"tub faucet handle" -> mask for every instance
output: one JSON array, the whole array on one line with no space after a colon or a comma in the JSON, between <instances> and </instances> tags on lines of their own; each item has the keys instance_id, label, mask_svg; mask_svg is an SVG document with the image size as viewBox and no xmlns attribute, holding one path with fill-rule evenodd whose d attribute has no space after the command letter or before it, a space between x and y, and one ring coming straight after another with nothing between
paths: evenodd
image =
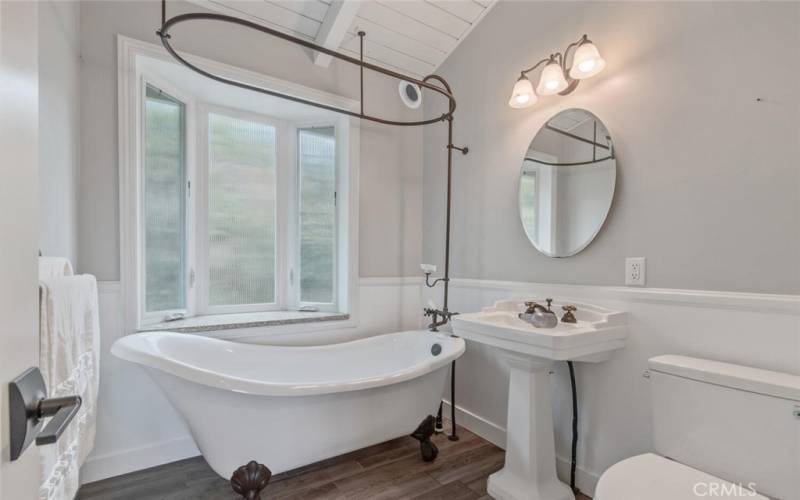
<instances>
[{"instance_id":1,"label":"tub faucet handle","mask_svg":"<svg viewBox=\"0 0 800 500\"><path fill-rule=\"evenodd\" d=\"M445 308L441 310L430 307L424 309L424 317L432 317L432 322L428 326L429 330L434 332L438 331L438 327L446 325L453 315L458 315L458 312L451 312Z\"/></svg>"}]
</instances>

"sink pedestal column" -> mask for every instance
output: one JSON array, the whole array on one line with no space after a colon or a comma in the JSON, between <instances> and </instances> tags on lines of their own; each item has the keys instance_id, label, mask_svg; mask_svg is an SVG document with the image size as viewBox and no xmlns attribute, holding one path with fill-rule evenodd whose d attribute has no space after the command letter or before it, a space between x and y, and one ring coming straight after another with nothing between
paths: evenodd
<instances>
[{"instance_id":1,"label":"sink pedestal column","mask_svg":"<svg viewBox=\"0 0 800 500\"><path fill-rule=\"evenodd\" d=\"M505 465L503 469L491 475L488 481L488 493L497 500L576 500L571 489L557 479L554 439L554 430L549 385L549 371L553 361L513 353L508 351L502 351L502 356L510 367L510 375Z\"/></svg>"}]
</instances>

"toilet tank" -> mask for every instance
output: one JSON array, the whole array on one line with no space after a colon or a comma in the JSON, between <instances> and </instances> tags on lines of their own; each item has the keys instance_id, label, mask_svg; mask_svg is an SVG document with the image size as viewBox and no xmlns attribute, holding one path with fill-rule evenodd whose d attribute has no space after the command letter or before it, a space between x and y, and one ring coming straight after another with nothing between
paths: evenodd
<instances>
[{"instance_id":1,"label":"toilet tank","mask_svg":"<svg viewBox=\"0 0 800 500\"><path fill-rule=\"evenodd\" d=\"M657 356L649 360L653 414L654 448L659 454L734 483L751 486L761 494L783 500L800 500L800 376L707 360L674 355Z\"/></svg>"}]
</instances>

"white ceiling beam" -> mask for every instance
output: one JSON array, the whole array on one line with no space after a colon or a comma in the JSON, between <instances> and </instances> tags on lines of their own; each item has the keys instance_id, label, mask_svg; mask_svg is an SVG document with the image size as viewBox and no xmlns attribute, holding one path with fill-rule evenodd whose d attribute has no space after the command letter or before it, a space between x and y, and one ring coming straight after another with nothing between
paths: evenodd
<instances>
[{"instance_id":1,"label":"white ceiling beam","mask_svg":"<svg viewBox=\"0 0 800 500\"><path fill-rule=\"evenodd\" d=\"M316 44L332 50L337 50L347 34L348 29L354 20L360 7L360 2L357 0L333 0L321 25L315 40ZM333 56L314 51L314 63L327 68Z\"/></svg>"}]
</instances>

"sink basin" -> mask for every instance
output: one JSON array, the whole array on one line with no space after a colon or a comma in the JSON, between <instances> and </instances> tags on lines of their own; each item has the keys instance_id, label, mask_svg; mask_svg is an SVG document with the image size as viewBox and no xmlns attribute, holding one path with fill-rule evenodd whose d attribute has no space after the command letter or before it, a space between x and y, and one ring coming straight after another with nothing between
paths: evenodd
<instances>
[{"instance_id":1,"label":"sink basin","mask_svg":"<svg viewBox=\"0 0 800 500\"><path fill-rule=\"evenodd\" d=\"M499 353L509 368L508 422L506 428L506 458L504 468L490 476L487 487L488 493L497 500L574 500L574 494L568 486L557 479L556 472L553 419L549 383L551 366L558 361L576 361L596 363L610 359L614 350L623 348L628 332L626 314L584 303L568 302L578 308L574 313L578 323L559 323L552 329L537 328L519 318L518 314L525 309L524 303L515 301L499 301L477 313L464 314L452 317L453 333L467 340L484 344L499 349ZM563 303L553 305L553 310L560 314Z\"/></svg>"},{"instance_id":2,"label":"sink basin","mask_svg":"<svg viewBox=\"0 0 800 500\"><path fill-rule=\"evenodd\" d=\"M559 322L557 326L549 329L537 328L522 320L517 315L525 309L523 302L513 301L499 301L494 306L485 308L481 312L458 315L452 318L454 333L460 337L514 352L551 360L567 360L592 362L604 361L610 357L612 351L623 347L627 336L626 314L583 303L569 303L577 307L575 315L578 322L574 324ZM561 304L553 304L553 311L561 312Z\"/></svg>"}]
</instances>

